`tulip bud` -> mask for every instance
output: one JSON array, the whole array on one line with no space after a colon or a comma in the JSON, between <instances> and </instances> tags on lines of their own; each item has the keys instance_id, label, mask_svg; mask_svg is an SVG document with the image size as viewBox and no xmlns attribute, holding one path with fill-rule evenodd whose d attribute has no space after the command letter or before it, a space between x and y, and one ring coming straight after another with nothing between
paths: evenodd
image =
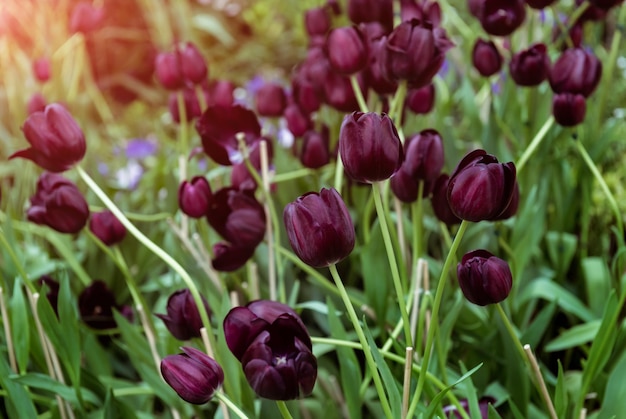
<instances>
[{"instance_id":1,"label":"tulip bud","mask_svg":"<svg viewBox=\"0 0 626 419\"><path fill-rule=\"evenodd\" d=\"M408 171L401 167L390 180L390 184L393 194L401 201L407 203L415 202L417 200L419 193L419 186L420 180L414 178ZM423 187L423 192L422 196L424 197L428 196L430 189L430 184L425 183Z\"/></svg>"},{"instance_id":2,"label":"tulip bud","mask_svg":"<svg viewBox=\"0 0 626 419\"><path fill-rule=\"evenodd\" d=\"M583 122L586 114L586 102L584 96L579 94L565 93L555 94L553 98L552 112L557 123L562 126L569 127L577 125Z\"/></svg>"},{"instance_id":3,"label":"tulip bud","mask_svg":"<svg viewBox=\"0 0 626 419\"><path fill-rule=\"evenodd\" d=\"M512 78L518 86L536 86L542 83L548 76L550 69L550 62L545 45L541 43L532 45L531 47L515 54L512 58L509 64L510 73Z\"/></svg>"},{"instance_id":4,"label":"tulip bud","mask_svg":"<svg viewBox=\"0 0 626 419\"><path fill-rule=\"evenodd\" d=\"M246 307L233 307L224 320L224 333L228 347L238 360L240 360L247 380L258 396L273 400L289 400L307 396L312 392L317 376L317 361L312 352L312 344L307 330L301 319L289 306L273 301L260 300L249 303Z\"/></svg>"},{"instance_id":5,"label":"tulip bud","mask_svg":"<svg viewBox=\"0 0 626 419\"><path fill-rule=\"evenodd\" d=\"M167 355L161 362L161 373L164 379L176 392L183 400L193 404L203 404L208 402L222 385L224 378L224 374L220 365L213 359L204 353L192 347L182 347L181 350L185 353L174 355Z\"/></svg>"},{"instance_id":6,"label":"tulip bud","mask_svg":"<svg viewBox=\"0 0 626 419\"><path fill-rule=\"evenodd\" d=\"M340 27L332 30L328 35L325 46L327 56L332 69L341 74L348 75L356 73L365 67L368 61L367 43L362 32L356 27Z\"/></svg>"},{"instance_id":7,"label":"tulip bud","mask_svg":"<svg viewBox=\"0 0 626 419\"><path fill-rule=\"evenodd\" d=\"M447 37L445 30L441 28L435 28L428 22L422 22L415 19L402 23L394 29L387 39L383 54L382 64L387 78L395 80L407 80L412 88L418 88L429 84L434 76L440 69L443 63L446 51L454 45Z\"/></svg>"},{"instance_id":8,"label":"tulip bud","mask_svg":"<svg viewBox=\"0 0 626 419\"><path fill-rule=\"evenodd\" d=\"M385 72L384 63L386 55L385 50L387 37L383 37L378 39L373 39L370 43L369 47L370 51L370 61L368 65L364 70L365 83L369 89L370 88L380 95L384 95L393 94L397 89L398 85L397 81L388 79Z\"/></svg>"},{"instance_id":9,"label":"tulip bud","mask_svg":"<svg viewBox=\"0 0 626 419\"><path fill-rule=\"evenodd\" d=\"M411 20L412 19L417 19L421 21L425 20L430 22L435 26L439 26L441 21L441 9L438 3L435 1L420 0L419 2L416 0L400 0L400 14L402 22Z\"/></svg>"},{"instance_id":10,"label":"tulip bud","mask_svg":"<svg viewBox=\"0 0 626 419\"><path fill-rule=\"evenodd\" d=\"M328 126L323 125L320 132L310 130L305 133L303 137L303 143L300 155L300 159L303 165L308 168L315 169L319 168L330 162L330 148L329 130Z\"/></svg>"},{"instance_id":11,"label":"tulip bud","mask_svg":"<svg viewBox=\"0 0 626 419\"><path fill-rule=\"evenodd\" d=\"M401 166L403 159L403 149L396 129L390 118L385 114L354 112L344 117L339 136L339 149L346 173L352 179L359 182L370 183L387 179L393 175Z\"/></svg>"},{"instance_id":12,"label":"tulip bud","mask_svg":"<svg viewBox=\"0 0 626 419\"><path fill-rule=\"evenodd\" d=\"M331 20L326 7L319 7L310 9L305 12L305 27L309 37L319 36L323 36L327 33L331 26Z\"/></svg>"},{"instance_id":13,"label":"tulip bud","mask_svg":"<svg viewBox=\"0 0 626 419\"><path fill-rule=\"evenodd\" d=\"M512 275L508 264L503 260L497 257L485 250L475 250L464 255L457 267L458 282L463 293L468 300L473 303L482 306L499 303L507 297L512 287Z\"/></svg>"},{"instance_id":14,"label":"tulip bud","mask_svg":"<svg viewBox=\"0 0 626 419\"><path fill-rule=\"evenodd\" d=\"M62 105L54 103L46 106L44 111L31 114L26 120L23 127L24 134L31 147L27 149L18 151L8 158L12 159L18 157L31 160L42 168L51 172L61 172L69 169L82 160L86 151L86 144L83 132L71 115Z\"/></svg>"},{"instance_id":15,"label":"tulip bud","mask_svg":"<svg viewBox=\"0 0 626 419\"><path fill-rule=\"evenodd\" d=\"M502 66L503 60L502 56L493 42L494 41L486 41L482 39L478 39L474 46L472 54L472 61L474 66L483 77L489 77L499 72Z\"/></svg>"},{"instance_id":16,"label":"tulip bud","mask_svg":"<svg viewBox=\"0 0 626 419\"><path fill-rule=\"evenodd\" d=\"M209 208L211 199L213 195L209 184L205 177L201 176L196 176L189 182L184 180L180 185L178 191L178 200L181 211L185 214L193 218L200 218L205 216Z\"/></svg>"},{"instance_id":17,"label":"tulip bud","mask_svg":"<svg viewBox=\"0 0 626 419\"><path fill-rule=\"evenodd\" d=\"M47 101L41 93L34 93L30 98L27 103L27 115L31 115L37 112L44 112L47 105Z\"/></svg>"},{"instance_id":18,"label":"tulip bud","mask_svg":"<svg viewBox=\"0 0 626 419\"><path fill-rule=\"evenodd\" d=\"M479 19L483 28L488 34L496 36L507 36L514 32L524 22L526 14L524 0L483 0L481 5L477 9Z\"/></svg>"},{"instance_id":19,"label":"tulip bud","mask_svg":"<svg viewBox=\"0 0 626 419\"><path fill-rule=\"evenodd\" d=\"M261 87L255 94L255 98L257 113L262 116L271 117L278 117L282 115L286 107L287 101L284 89L279 85L275 83L268 83Z\"/></svg>"},{"instance_id":20,"label":"tulip bud","mask_svg":"<svg viewBox=\"0 0 626 419\"><path fill-rule=\"evenodd\" d=\"M433 83L417 89L412 89L408 90L405 102L406 107L414 113L417 114L427 114L433 110L435 99L435 88Z\"/></svg>"},{"instance_id":21,"label":"tulip bud","mask_svg":"<svg viewBox=\"0 0 626 419\"><path fill-rule=\"evenodd\" d=\"M43 57L38 59L33 62L33 72L37 80L42 83L48 81L50 78L50 61L48 57Z\"/></svg>"},{"instance_id":22,"label":"tulip bud","mask_svg":"<svg viewBox=\"0 0 626 419\"><path fill-rule=\"evenodd\" d=\"M225 107L229 107L233 106L234 102L234 91L236 87L232 82L225 80L217 80L212 82L209 86L210 98L209 105L215 105Z\"/></svg>"},{"instance_id":23,"label":"tulip bud","mask_svg":"<svg viewBox=\"0 0 626 419\"><path fill-rule=\"evenodd\" d=\"M461 223L462 220L455 215L452 211L449 204L447 194L449 179L449 175L443 173L435 182L432 189L431 203L435 216L441 221L448 225L453 225Z\"/></svg>"},{"instance_id":24,"label":"tulip bud","mask_svg":"<svg viewBox=\"0 0 626 419\"><path fill-rule=\"evenodd\" d=\"M59 232L72 234L78 232L86 225L89 214L89 208L83 196L74 183L60 175L46 172L39 177L36 192L30 199L31 205L27 212L27 216L28 220L37 224L45 225Z\"/></svg>"},{"instance_id":25,"label":"tulip bud","mask_svg":"<svg viewBox=\"0 0 626 419\"><path fill-rule=\"evenodd\" d=\"M206 80L208 72L207 64L201 54L193 44L188 42L182 48L177 45L174 52L162 52L157 55L155 61L155 75L159 82L168 90L176 90L182 88L186 85L190 87L201 83Z\"/></svg>"},{"instance_id":26,"label":"tulip bud","mask_svg":"<svg viewBox=\"0 0 626 419\"><path fill-rule=\"evenodd\" d=\"M464 220L475 222L486 220L492 221L498 218L508 207L515 191L516 171L514 163L499 163L496 157L487 153L483 150L474 150L464 157L450 177L448 189L448 200L453 213L458 217Z\"/></svg>"},{"instance_id":27,"label":"tulip bud","mask_svg":"<svg viewBox=\"0 0 626 419\"><path fill-rule=\"evenodd\" d=\"M100 280L96 280L82 291L78 299L78 307L81 318L86 324L92 328L102 330L111 329L117 327L113 314L113 309L120 309L115 300L115 296L104 282Z\"/></svg>"},{"instance_id":28,"label":"tulip bud","mask_svg":"<svg viewBox=\"0 0 626 419\"><path fill-rule=\"evenodd\" d=\"M310 192L298 198L293 202L288 204L284 209L283 218L290 244L296 254L307 264L314 267L324 267L339 262L349 255L355 245L355 233L353 224L346 206L338 192L334 189L323 189L318 193Z\"/></svg>"},{"instance_id":29,"label":"tulip bud","mask_svg":"<svg viewBox=\"0 0 626 419\"><path fill-rule=\"evenodd\" d=\"M433 129L427 129L411 136L405 141L405 160L402 166L403 170L405 170L415 179L433 183L439 175L444 165L444 157L443 140L438 132Z\"/></svg>"},{"instance_id":30,"label":"tulip bud","mask_svg":"<svg viewBox=\"0 0 626 419\"><path fill-rule=\"evenodd\" d=\"M230 243L221 242L215 244L213 247L214 258L212 260L212 265L215 270L222 272L232 272L242 267L254 255L255 247L245 246L239 246L230 244Z\"/></svg>"},{"instance_id":31,"label":"tulip bud","mask_svg":"<svg viewBox=\"0 0 626 419\"><path fill-rule=\"evenodd\" d=\"M180 340L188 340L192 338L201 336L200 330L203 326L199 311L192 295L188 288L174 292L168 299L167 306L167 314L156 314L165 324L167 328L174 337ZM207 301L202 297L203 303L207 312L210 313Z\"/></svg>"},{"instance_id":32,"label":"tulip bud","mask_svg":"<svg viewBox=\"0 0 626 419\"><path fill-rule=\"evenodd\" d=\"M183 78L187 85L196 85L201 83L206 80L208 73L208 68L203 56L194 44L187 42L183 47L179 49L179 54L180 66Z\"/></svg>"},{"instance_id":33,"label":"tulip bud","mask_svg":"<svg viewBox=\"0 0 626 419\"><path fill-rule=\"evenodd\" d=\"M593 53L580 48L571 48L564 51L555 63L550 72L549 80L552 90L556 93L566 93L579 94L585 97L590 96L597 86L600 80L602 72L602 65L600 61Z\"/></svg>"},{"instance_id":34,"label":"tulip bud","mask_svg":"<svg viewBox=\"0 0 626 419\"><path fill-rule=\"evenodd\" d=\"M126 234L126 229L124 226L111 211L106 210L104 211L92 214L89 225L91 232L100 240L109 247L120 242L123 240Z\"/></svg>"},{"instance_id":35,"label":"tulip bud","mask_svg":"<svg viewBox=\"0 0 626 419\"><path fill-rule=\"evenodd\" d=\"M356 24L371 22L379 22L386 30L388 33L393 27L393 0L349 0L347 6L347 14L351 21Z\"/></svg>"},{"instance_id":36,"label":"tulip bud","mask_svg":"<svg viewBox=\"0 0 626 419\"><path fill-rule=\"evenodd\" d=\"M323 86L325 102L332 107L342 112L352 112L359 109L359 106L349 77L330 71L326 75ZM365 95L366 92L361 85L362 83L362 77L358 77L361 90Z\"/></svg>"},{"instance_id":37,"label":"tulip bud","mask_svg":"<svg viewBox=\"0 0 626 419\"><path fill-rule=\"evenodd\" d=\"M93 31L99 28L103 22L105 17L104 7L97 7L86 1L82 1L77 3L72 10L69 25L71 34L79 32L86 33Z\"/></svg>"},{"instance_id":38,"label":"tulip bud","mask_svg":"<svg viewBox=\"0 0 626 419\"><path fill-rule=\"evenodd\" d=\"M48 292L45 294L52 308L58 317L58 296L60 288L60 283L48 275L44 275L39 278L39 285L43 286L44 285L48 287Z\"/></svg>"},{"instance_id":39,"label":"tulip bud","mask_svg":"<svg viewBox=\"0 0 626 419\"><path fill-rule=\"evenodd\" d=\"M312 122L308 114L305 114L301 108L297 104L293 103L286 107L284 112L284 116L286 120L289 131L296 137L300 137L307 131L311 128Z\"/></svg>"}]
</instances>

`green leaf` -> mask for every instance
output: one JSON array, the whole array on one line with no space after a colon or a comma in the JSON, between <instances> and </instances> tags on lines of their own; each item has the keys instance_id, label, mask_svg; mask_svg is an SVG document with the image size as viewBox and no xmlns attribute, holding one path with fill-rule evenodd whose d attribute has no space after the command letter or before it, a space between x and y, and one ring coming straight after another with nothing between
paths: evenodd
<instances>
[{"instance_id":1,"label":"green leaf","mask_svg":"<svg viewBox=\"0 0 626 419\"><path fill-rule=\"evenodd\" d=\"M26 303L20 281L16 281L14 285L13 295L10 304L10 322L14 348L14 352L20 373L26 371L29 362L30 346L30 333L32 329L29 326L29 310L26 306Z\"/></svg>"},{"instance_id":2,"label":"green leaf","mask_svg":"<svg viewBox=\"0 0 626 419\"><path fill-rule=\"evenodd\" d=\"M554 398L554 404L557 416L562 418L566 417L568 400L567 389L565 383L565 379L562 365L560 360L557 360L558 364L558 372L557 381Z\"/></svg>"},{"instance_id":3,"label":"green leaf","mask_svg":"<svg viewBox=\"0 0 626 419\"><path fill-rule=\"evenodd\" d=\"M559 277L566 272L570 265L573 257L576 251L578 241L576 236L569 233L553 231L546 232L546 245L549 256L553 266L555 267Z\"/></svg>"},{"instance_id":4,"label":"green leaf","mask_svg":"<svg viewBox=\"0 0 626 419\"><path fill-rule=\"evenodd\" d=\"M33 388L44 390L60 396L60 397L76 406L80 405L80 402L77 397L74 388L53 379L47 375L39 373L29 373L22 375L11 375L10 377L13 381L27 386ZM100 405L101 401L98 396L89 390L84 388L81 389L81 394L84 400L95 405Z\"/></svg>"},{"instance_id":5,"label":"green leaf","mask_svg":"<svg viewBox=\"0 0 626 419\"><path fill-rule=\"evenodd\" d=\"M529 326L525 328L525 330L520 339L524 344L528 344L532 347L537 347L543 336L547 328L551 323L551 321L556 311L557 306L556 302L552 301L542 309Z\"/></svg>"},{"instance_id":6,"label":"green leaf","mask_svg":"<svg viewBox=\"0 0 626 419\"><path fill-rule=\"evenodd\" d=\"M20 384L9 378L11 371L9 366L4 356L0 356L0 387L7 393L3 400L9 418L32 419L37 418L37 413L32 400L27 390Z\"/></svg>"},{"instance_id":7,"label":"green leaf","mask_svg":"<svg viewBox=\"0 0 626 419\"><path fill-rule=\"evenodd\" d=\"M371 333L365 322L363 322L363 326L364 332L373 356L374 360L378 367L386 391L388 395L393 417L400 417L400 412L402 400L398 386L398 384L394 378L388 365L380 353L379 349L376 345Z\"/></svg>"},{"instance_id":8,"label":"green leaf","mask_svg":"<svg viewBox=\"0 0 626 419\"><path fill-rule=\"evenodd\" d=\"M428 419L432 418L435 413L442 402L443 399L450 390L470 377L477 371L481 368L483 364L481 363L469 371L464 374L456 381L439 392L432 400L429 404L428 409L425 416Z\"/></svg>"},{"instance_id":9,"label":"green leaf","mask_svg":"<svg viewBox=\"0 0 626 419\"><path fill-rule=\"evenodd\" d=\"M626 397L626 380L623 379L626 377L626 354L624 352L615 366L608 379L601 409L597 419L601 419L613 417L623 417Z\"/></svg>"},{"instance_id":10,"label":"green leaf","mask_svg":"<svg viewBox=\"0 0 626 419\"><path fill-rule=\"evenodd\" d=\"M589 305L594 312L599 316L603 313L611 287L611 276L608 267L603 259L599 257L587 257L582 262L582 268L587 292L586 293L588 299Z\"/></svg>"},{"instance_id":11,"label":"green leaf","mask_svg":"<svg viewBox=\"0 0 626 419\"><path fill-rule=\"evenodd\" d=\"M563 332L557 337L546 344L545 351L549 352L553 352L576 347L591 341L595 338L600 327L601 320L596 320L590 322L571 327Z\"/></svg>"},{"instance_id":12,"label":"green leaf","mask_svg":"<svg viewBox=\"0 0 626 419\"><path fill-rule=\"evenodd\" d=\"M105 402L103 419L110 419L125 418L132 419L137 418L133 409L132 409L125 403L115 397L112 389L109 389Z\"/></svg>"},{"instance_id":13,"label":"green leaf","mask_svg":"<svg viewBox=\"0 0 626 419\"><path fill-rule=\"evenodd\" d=\"M367 302L373 309L376 314L378 321L378 325L382 327L386 315L388 302L388 297L391 291L391 280L386 280L383 278L389 278L389 267L381 231L377 223L372 229L372 235L367 245L362 247L360 255L360 265L364 283L364 290Z\"/></svg>"},{"instance_id":14,"label":"green leaf","mask_svg":"<svg viewBox=\"0 0 626 419\"><path fill-rule=\"evenodd\" d=\"M556 301L559 307L563 310L573 315L586 322L597 319L597 317L573 294L558 284L547 278L540 278L533 281L519 294L517 303L521 305L533 299L539 298L549 301Z\"/></svg>"},{"instance_id":15,"label":"green leaf","mask_svg":"<svg viewBox=\"0 0 626 419\"><path fill-rule=\"evenodd\" d=\"M348 406L349 417L357 419L361 417L361 397L359 393L359 386L354 383L360 383L363 379L359 363L353 350L349 348L338 346L336 349L339 361L340 377L345 400ZM327 299L328 315L328 320L332 338L346 340L348 339L345 329L337 315L337 312L330 298Z\"/></svg>"}]
</instances>

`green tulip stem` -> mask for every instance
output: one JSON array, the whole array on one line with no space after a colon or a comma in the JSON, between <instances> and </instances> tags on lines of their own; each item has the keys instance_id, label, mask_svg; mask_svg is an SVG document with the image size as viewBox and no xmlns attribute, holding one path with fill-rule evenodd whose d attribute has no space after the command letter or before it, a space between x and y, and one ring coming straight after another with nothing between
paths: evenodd
<instances>
[{"instance_id":1,"label":"green tulip stem","mask_svg":"<svg viewBox=\"0 0 626 419\"><path fill-rule=\"evenodd\" d=\"M516 169L518 175L539 146L545 137L547 133L553 125L555 121L553 116L550 116L543 125L532 140L516 164Z\"/></svg>"},{"instance_id":2,"label":"green tulip stem","mask_svg":"<svg viewBox=\"0 0 626 419\"><path fill-rule=\"evenodd\" d=\"M407 93L408 88L406 80L402 80L399 85L396 91L389 108L389 116L396 125L400 125L400 121L402 114L404 103Z\"/></svg>"},{"instance_id":3,"label":"green tulip stem","mask_svg":"<svg viewBox=\"0 0 626 419\"><path fill-rule=\"evenodd\" d=\"M179 145L181 149L181 155L185 155L188 151L188 127L187 114L185 104L185 100L183 90L177 92L177 105L179 116Z\"/></svg>"},{"instance_id":4,"label":"green tulip stem","mask_svg":"<svg viewBox=\"0 0 626 419\"><path fill-rule=\"evenodd\" d=\"M197 288L191 277L185 269L169 254L152 241L146 236L132 223L128 219L124 214L89 175L81 166L75 166L79 175L88 186L105 205L137 240L172 268L182 279L185 284L189 289L197 306L203 325L208 330L212 330L207 311ZM214 339L213 333L208 333L210 339Z\"/></svg>"},{"instance_id":5,"label":"green tulip stem","mask_svg":"<svg viewBox=\"0 0 626 419\"><path fill-rule=\"evenodd\" d=\"M422 370L427 371L434 343L435 334L438 328L438 316L449 271L463 236L469 225L469 221L463 220L459 228L447 255L440 275L435 293L435 297L431 313L431 318L425 345L424 355L422 359ZM411 417L416 408L422 392L425 382L426 374L420 374L414 396L407 417Z\"/></svg>"},{"instance_id":6,"label":"green tulip stem","mask_svg":"<svg viewBox=\"0 0 626 419\"><path fill-rule=\"evenodd\" d=\"M583 160L596 179L605 195L614 213L616 220L618 235L618 240L620 240L620 244L623 244L623 240L620 236L623 234L624 228L622 217L618 204L614 196L611 192L607 184L599 170L589 155L580 139L575 141L578 150Z\"/></svg>"},{"instance_id":7,"label":"green tulip stem","mask_svg":"<svg viewBox=\"0 0 626 419\"><path fill-rule=\"evenodd\" d=\"M364 354L378 394L385 417L390 418L392 417L391 409L383 385L378 368L372 354L370 347L353 306L337 270L336 265L332 264L329 269L339 291L342 299L359 340Z\"/></svg>"},{"instance_id":8,"label":"green tulip stem","mask_svg":"<svg viewBox=\"0 0 626 419\"><path fill-rule=\"evenodd\" d=\"M5 236L4 232L2 228L0 228L0 242L7 252L14 264L15 269L17 270L22 279L24 283L31 293L35 293L39 291L37 289L30 279L20 260L8 241ZM3 286L6 286L3 279Z\"/></svg>"},{"instance_id":9,"label":"green tulip stem","mask_svg":"<svg viewBox=\"0 0 626 419\"><path fill-rule=\"evenodd\" d=\"M287 407L285 402L281 400L276 400L276 404L283 418L284 419L293 419Z\"/></svg>"},{"instance_id":10,"label":"green tulip stem","mask_svg":"<svg viewBox=\"0 0 626 419\"><path fill-rule=\"evenodd\" d=\"M342 187L343 181L343 172L344 167L342 162L341 155L342 154L338 153L336 159L335 167L334 182L334 188L341 194Z\"/></svg>"},{"instance_id":11,"label":"green tulip stem","mask_svg":"<svg viewBox=\"0 0 626 419\"><path fill-rule=\"evenodd\" d=\"M221 402L225 404L234 414L241 419L249 419L249 417L234 403L221 391L217 391L214 396L216 398Z\"/></svg>"},{"instance_id":12,"label":"green tulip stem","mask_svg":"<svg viewBox=\"0 0 626 419\"><path fill-rule=\"evenodd\" d=\"M506 328L508 333L516 348L523 361L528 364L528 359L521 343L508 317L504 311L500 303L497 303L495 306Z\"/></svg>"},{"instance_id":13,"label":"green tulip stem","mask_svg":"<svg viewBox=\"0 0 626 419\"><path fill-rule=\"evenodd\" d=\"M387 221L386 214L381 197L382 191L381 183L375 183L371 186L380 225L386 250L394 286L403 324L406 344L410 346L412 339L409 317L406 308L404 300L404 292L396 258Z\"/></svg>"},{"instance_id":14,"label":"green tulip stem","mask_svg":"<svg viewBox=\"0 0 626 419\"><path fill-rule=\"evenodd\" d=\"M359 84L356 75L351 75L350 78L351 85L359 106L361 112L365 113L368 112L368 106L365 100Z\"/></svg>"}]
</instances>

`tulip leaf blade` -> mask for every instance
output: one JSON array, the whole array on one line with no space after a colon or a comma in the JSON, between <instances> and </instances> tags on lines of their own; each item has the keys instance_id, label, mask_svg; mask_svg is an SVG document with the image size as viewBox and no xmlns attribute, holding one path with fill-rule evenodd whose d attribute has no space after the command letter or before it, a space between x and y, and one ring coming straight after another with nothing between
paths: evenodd
<instances>
[{"instance_id":1,"label":"tulip leaf blade","mask_svg":"<svg viewBox=\"0 0 626 419\"><path fill-rule=\"evenodd\" d=\"M586 322L594 320L597 318L592 311L583 304L574 294L555 282L548 278L544 277L535 280L529 283L518 296L516 303L520 305L537 298L540 298L549 301L556 301L558 305L562 310L571 314Z\"/></svg>"},{"instance_id":2,"label":"tulip leaf blade","mask_svg":"<svg viewBox=\"0 0 626 419\"><path fill-rule=\"evenodd\" d=\"M622 355L610 374L607 382L601 410L597 418L601 418L622 417L624 410L624 401L626 398L626 382L624 378L626 375L626 354L622 354Z\"/></svg>"},{"instance_id":3,"label":"tulip leaf blade","mask_svg":"<svg viewBox=\"0 0 626 419\"><path fill-rule=\"evenodd\" d=\"M19 370L22 372L26 370L29 361L30 345L30 331L33 329L24 326L28 324L28 311L26 307L23 291L21 286L16 286L20 283L16 281L16 285L14 288L10 303L10 317L11 331L13 336L14 352Z\"/></svg>"},{"instance_id":4,"label":"tulip leaf blade","mask_svg":"<svg viewBox=\"0 0 626 419\"><path fill-rule=\"evenodd\" d=\"M595 339L601 324L601 320L595 320L593 321L574 326L564 331L558 336L546 344L544 350L547 352L553 352L573 348L582 345Z\"/></svg>"},{"instance_id":5,"label":"tulip leaf blade","mask_svg":"<svg viewBox=\"0 0 626 419\"><path fill-rule=\"evenodd\" d=\"M540 312L536 315L531 324L524 328L520 341L533 347L537 347L546 330L551 323L551 321L556 312L557 305L555 301L551 301L549 304L542 308Z\"/></svg>"},{"instance_id":6,"label":"tulip leaf blade","mask_svg":"<svg viewBox=\"0 0 626 419\"><path fill-rule=\"evenodd\" d=\"M38 417L33 401L24 386L9 378L11 371L9 366L4 356L0 356L0 386L6 393L3 399L8 416L9 417L34 419Z\"/></svg>"},{"instance_id":7,"label":"tulip leaf blade","mask_svg":"<svg viewBox=\"0 0 626 419\"><path fill-rule=\"evenodd\" d=\"M393 417L400 417L400 411L402 404L402 399L397 381L395 380L391 371L388 365L382 356L364 319L363 320L363 330L370 348L375 362L378 368L384 385L388 395Z\"/></svg>"},{"instance_id":8,"label":"tulip leaf blade","mask_svg":"<svg viewBox=\"0 0 626 419\"><path fill-rule=\"evenodd\" d=\"M583 275L587 292L586 293L590 308L599 316L601 316L605 307L607 299L609 295L611 287L611 275L606 262L599 257L588 257L582 260L581 265L583 271Z\"/></svg>"},{"instance_id":9,"label":"tulip leaf blade","mask_svg":"<svg viewBox=\"0 0 626 419\"><path fill-rule=\"evenodd\" d=\"M113 389L108 390L104 405L103 419L109 419L124 418L133 419L138 417L133 410L126 404L114 396Z\"/></svg>"},{"instance_id":10,"label":"tulip leaf blade","mask_svg":"<svg viewBox=\"0 0 626 419\"><path fill-rule=\"evenodd\" d=\"M32 372L22 375L13 375L9 377L16 383L22 384L28 387L48 391L53 394L59 395L63 399L71 403L75 406L79 405L81 401L77 396L74 388L68 386L56 380L45 374ZM83 387L80 392L83 400L94 405L100 405L101 401L97 395L91 391Z\"/></svg>"},{"instance_id":11,"label":"tulip leaf blade","mask_svg":"<svg viewBox=\"0 0 626 419\"><path fill-rule=\"evenodd\" d=\"M428 419L432 418L435 414L444 398L448 392L471 376L482 367L483 363L480 363L475 367L470 370L465 372L462 376L453 383L443 389L433 398L429 404L428 409L425 416Z\"/></svg>"},{"instance_id":12,"label":"tulip leaf blade","mask_svg":"<svg viewBox=\"0 0 626 419\"><path fill-rule=\"evenodd\" d=\"M557 360L558 364L558 372L556 385L554 399L554 404L556 413L558 417L566 417L568 400L567 389L565 383L565 378L562 364L560 360Z\"/></svg>"},{"instance_id":13,"label":"tulip leaf blade","mask_svg":"<svg viewBox=\"0 0 626 419\"><path fill-rule=\"evenodd\" d=\"M359 392L359 387L353 384L361 382L363 378L359 363L353 350L345 347L337 347L336 349L340 363L340 377L345 398L351 418L357 419L361 417L361 398ZM337 314L338 313L331 299L327 297L327 309L328 321L331 333L334 338L345 340L349 338Z\"/></svg>"}]
</instances>

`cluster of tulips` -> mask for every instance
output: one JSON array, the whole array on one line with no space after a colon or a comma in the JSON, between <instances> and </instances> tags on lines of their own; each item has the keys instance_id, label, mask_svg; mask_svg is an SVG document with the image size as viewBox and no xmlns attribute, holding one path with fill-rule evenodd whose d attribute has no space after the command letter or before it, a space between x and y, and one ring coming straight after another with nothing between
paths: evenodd
<instances>
[{"instance_id":1,"label":"cluster of tulips","mask_svg":"<svg viewBox=\"0 0 626 419\"><path fill-rule=\"evenodd\" d=\"M208 82L208 67L197 47L187 42L157 56L155 78L171 92L168 104L173 120L180 124L194 124L204 152L216 165L231 166L230 184L214 192L206 176L181 181L178 191L179 210L189 218L205 220L224 240L213 245L212 268L222 272L237 271L255 256L255 249L265 238L269 219L262 201L258 199L262 166L272 164L273 141L263 131L259 116L274 121L282 118L295 141L291 147L303 166L315 170L334 164L339 177L334 186L296 196L283 210L283 226L294 254L313 268L331 268L350 255L356 244L354 223L343 197L342 178L354 185L370 184L380 200L379 185L389 179L391 192L403 203L429 197L435 217L448 225L503 220L515 216L521 198L514 162L503 162L483 149L469 151L449 174L442 172L445 161L442 135L432 128L405 136L403 125L408 113L429 113L433 108L435 93L433 78L443 68L446 52L455 46L441 25L441 10L435 1L401 0L400 16L394 16L392 0L348 0L346 13L354 25L334 28L333 23L343 12L334 0L307 12L304 21L310 40L306 58L293 70L290 89L268 82L255 92L254 110L234 100L234 84L224 80ZM72 169L84 158L88 145L82 130L65 105L56 103L35 107L22 127L30 148L15 152L10 158L25 158L44 169L27 213L28 220L67 234L79 233L88 223L93 234L109 247L123 240L128 230L110 210L91 214L86 199L76 185L59 173ZM227 346L241 363L246 379L259 397L286 401L311 394L317 377L317 364L308 330L296 312L285 304L269 300L257 300L232 309L222 322ZM554 94L552 113L559 124L570 127L584 121L586 101L599 83L603 67L591 51L582 48L577 27L600 18L620 1L590 1L566 34L556 33L565 49L552 66L544 43L510 54L509 73L518 86L535 87L547 79ZM185 401L198 404L209 402L225 378L221 367L212 357L187 345L180 354L166 356L161 363L162 376ZM513 279L508 263L483 248L464 254L457 266L458 286L469 301L480 306L502 302L509 295ZM468 0L469 9L491 37L509 37L524 21L528 7L544 8L554 1L490 0ZM200 336L203 325L197 301L187 288L170 296L166 314L158 315L175 338L186 341ZM112 310L129 311L117 303L104 283L97 281L80 296L80 313L87 324L98 329L115 327ZM473 66L485 78L500 73L503 63L501 40L478 39L472 52ZM337 140L331 142L331 131L316 114L324 106L344 114ZM211 312L203 299L204 311Z\"/></svg>"}]
</instances>

